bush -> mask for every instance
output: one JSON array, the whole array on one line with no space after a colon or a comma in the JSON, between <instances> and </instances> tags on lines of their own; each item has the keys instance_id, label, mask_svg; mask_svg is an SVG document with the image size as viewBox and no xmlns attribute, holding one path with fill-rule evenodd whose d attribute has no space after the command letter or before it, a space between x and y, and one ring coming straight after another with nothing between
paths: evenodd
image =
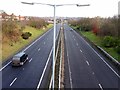
<instances>
[{"instance_id":1,"label":"bush","mask_svg":"<svg viewBox=\"0 0 120 90\"><path fill-rule=\"evenodd\" d=\"M32 34L30 32L26 32L21 35L23 39L28 39Z\"/></svg>"},{"instance_id":2,"label":"bush","mask_svg":"<svg viewBox=\"0 0 120 90\"><path fill-rule=\"evenodd\" d=\"M102 43L104 47L113 47L114 46L116 42L114 41L117 41L112 38L114 37L109 36L105 36Z\"/></svg>"},{"instance_id":3,"label":"bush","mask_svg":"<svg viewBox=\"0 0 120 90\"><path fill-rule=\"evenodd\" d=\"M116 50L119 55L120 53L120 46L118 46L114 49Z\"/></svg>"},{"instance_id":4,"label":"bush","mask_svg":"<svg viewBox=\"0 0 120 90\"><path fill-rule=\"evenodd\" d=\"M118 54L120 54L120 39L118 39L116 48L115 49Z\"/></svg>"},{"instance_id":5,"label":"bush","mask_svg":"<svg viewBox=\"0 0 120 90\"><path fill-rule=\"evenodd\" d=\"M39 18L35 17L31 17L33 18L30 18L29 23L28 25L35 28L39 29L45 27L46 27L47 24L44 19Z\"/></svg>"}]
</instances>

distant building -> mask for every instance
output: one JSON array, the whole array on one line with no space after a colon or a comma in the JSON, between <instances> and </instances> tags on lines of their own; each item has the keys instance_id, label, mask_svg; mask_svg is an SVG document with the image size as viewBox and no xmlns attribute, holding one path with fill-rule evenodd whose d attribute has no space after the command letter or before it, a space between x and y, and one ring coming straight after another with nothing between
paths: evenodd
<instances>
[{"instance_id":1,"label":"distant building","mask_svg":"<svg viewBox=\"0 0 120 90\"><path fill-rule=\"evenodd\" d=\"M47 22L51 24L55 23L51 20L47 21Z\"/></svg>"},{"instance_id":2,"label":"distant building","mask_svg":"<svg viewBox=\"0 0 120 90\"><path fill-rule=\"evenodd\" d=\"M17 16L12 13L11 15L6 14L8 13L3 12L1 13L0 14L0 19L3 20L7 21L7 20L11 19L12 21L17 20L17 21L30 20L28 18L24 16L19 16L21 15Z\"/></svg>"}]
</instances>

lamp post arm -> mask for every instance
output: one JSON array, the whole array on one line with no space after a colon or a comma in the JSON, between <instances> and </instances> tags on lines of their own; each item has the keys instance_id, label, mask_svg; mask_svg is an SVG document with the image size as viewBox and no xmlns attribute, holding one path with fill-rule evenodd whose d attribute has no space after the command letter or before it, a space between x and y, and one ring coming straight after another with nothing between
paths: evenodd
<instances>
[{"instance_id":1,"label":"lamp post arm","mask_svg":"<svg viewBox=\"0 0 120 90\"><path fill-rule=\"evenodd\" d=\"M53 6L55 5L51 4L41 3L32 2L35 4L39 4L44 5Z\"/></svg>"}]
</instances>

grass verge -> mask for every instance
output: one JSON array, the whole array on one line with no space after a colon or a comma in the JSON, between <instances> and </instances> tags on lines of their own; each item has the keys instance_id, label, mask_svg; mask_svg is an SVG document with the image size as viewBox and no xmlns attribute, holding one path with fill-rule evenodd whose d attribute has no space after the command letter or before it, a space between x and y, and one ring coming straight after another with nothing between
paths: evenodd
<instances>
[{"instance_id":1,"label":"grass verge","mask_svg":"<svg viewBox=\"0 0 120 90\"><path fill-rule=\"evenodd\" d=\"M14 42L12 47L9 43L11 43L11 41L9 41L6 43L2 43L2 62L3 62L9 57L13 55L23 48L24 47L28 45L28 44L34 40L39 36L46 32L48 29L52 27L52 24L49 24L46 29L38 29L27 26L26 27L23 31L24 32L28 32L32 33L32 36L27 40L22 39L22 37L20 37L19 41L15 43Z\"/></svg>"},{"instance_id":2,"label":"grass verge","mask_svg":"<svg viewBox=\"0 0 120 90\"><path fill-rule=\"evenodd\" d=\"M91 41L98 46L100 46L102 48L113 57L120 62L120 55L116 52L114 48L106 48L102 46L102 38L97 36L91 32L90 31L88 32L80 31L80 33L86 37Z\"/></svg>"}]
</instances>

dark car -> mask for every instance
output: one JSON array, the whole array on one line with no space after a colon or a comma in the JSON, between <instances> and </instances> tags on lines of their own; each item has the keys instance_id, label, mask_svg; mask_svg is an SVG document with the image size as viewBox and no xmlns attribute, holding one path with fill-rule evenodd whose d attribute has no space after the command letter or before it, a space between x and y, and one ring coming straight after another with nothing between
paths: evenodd
<instances>
[{"instance_id":1,"label":"dark car","mask_svg":"<svg viewBox=\"0 0 120 90\"><path fill-rule=\"evenodd\" d=\"M26 52L21 52L13 56L12 62L12 66L22 66L28 59L28 55L26 54L24 53Z\"/></svg>"}]
</instances>

